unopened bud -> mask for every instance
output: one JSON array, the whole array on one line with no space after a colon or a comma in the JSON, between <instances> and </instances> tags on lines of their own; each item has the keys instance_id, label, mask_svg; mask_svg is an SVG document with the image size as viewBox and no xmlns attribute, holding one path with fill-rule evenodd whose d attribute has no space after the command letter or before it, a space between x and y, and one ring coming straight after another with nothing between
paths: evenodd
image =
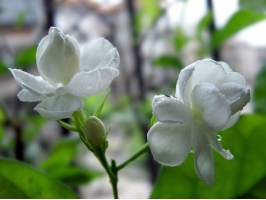
<instances>
[{"instance_id":1,"label":"unopened bud","mask_svg":"<svg viewBox=\"0 0 266 200\"><path fill-rule=\"evenodd\" d=\"M106 133L104 125L102 121L98 118L94 116L90 116L87 120L84 125L84 133L86 140L88 140L93 147L98 149L101 148L102 148L106 138Z\"/></svg>"}]
</instances>

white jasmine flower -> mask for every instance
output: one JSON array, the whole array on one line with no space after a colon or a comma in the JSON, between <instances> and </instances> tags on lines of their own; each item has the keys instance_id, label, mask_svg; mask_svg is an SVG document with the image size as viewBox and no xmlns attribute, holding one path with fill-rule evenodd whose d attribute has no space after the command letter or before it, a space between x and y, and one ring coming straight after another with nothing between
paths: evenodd
<instances>
[{"instance_id":1,"label":"white jasmine flower","mask_svg":"<svg viewBox=\"0 0 266 200\"><path fill-rule=\"evenodd\" d=\"M180 73L176 88L176 98L163 95L155 96L152 103L153 113L159 121L150 130L147 135L150 148L154 159L160 163L167 166L177 166L184 162L192 148L195 158L194 166L198 177L208 185L213 185L214 181L214 166L211 147L221 154L226 159L232 159L233 157L229 150L224 150L214 133L230 127L236 123L241 109L250 101L250 91L243 76L235 72L224 62L216 62L210 59L206 59L195 62L183 69Z\"/></svg>"},{"instance_id":2,"label":"white jasmine flower","mask_svg":"<svg viewBox=\"0 0 266 200\"><path fill-rule=\"evenodd\" d=\"M83 101L81 97L93 95L103 91L108 88L114 77L115 77L119 74L118 67L120 61L118 52L108 41L102 38L96 39L86 43L83 49L80 50L78 42L71 36L63 34L63 32L57 28L51 27L48 35L41 40L36 53L37 66L40 76L33 76L21 70L15 69L10 69L18 85L23 88L18 94L18 98L22 101L30 101L28 102L43 101L34 108L42 116L51 120L55 120L70 117L74 111L81 110L83 107Z\"/></svg>"}]
</instances>

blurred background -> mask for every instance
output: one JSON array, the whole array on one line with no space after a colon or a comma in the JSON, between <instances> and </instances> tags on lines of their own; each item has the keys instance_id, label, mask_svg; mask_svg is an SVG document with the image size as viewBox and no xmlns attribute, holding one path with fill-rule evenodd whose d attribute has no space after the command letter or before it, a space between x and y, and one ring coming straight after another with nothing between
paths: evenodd
<instances>
[{"instance_id":1,"label":"blurred background","mask_svg":"<svg viewBox=\"0 0 266 200\"><path fill-rule=\"evenodd\" d=\"M112 198L112 191L108 179L99 163L80 141L77 134L63 130L55 121L48 121L39 116L33 109L38 103L24 103L19 101L16 96L20 89L9 72L7 68L18 68L38 76L35 56L38 43L47 34L50 27L55 26L61 29L64 33L74 36L81 46L88 40L99 37L103 37L109 40L119 51L121 60L120 69L120 75L116 77L111 86L111 93L100 116L107 128L113 126L108 138L110 146L107 151L107 157L116 159L118 164L122 162L141 147L145 142L152 114L151 101L156 94L174 95L176 82L181 69L191 63L204 58L209 58L226 62L236 71L240 73L245 77L252 92L252 102L245 107L242 113L259 113L263 116L266 112L266 96L265 85L266 71L264 65L266 61L266 0L246 0L130 0L0 0L0 156L19 160L27 163L70 186L83 198ZM166 172L153 159L149 154L137 160L119 173L119 186L120 198L148 198L152 192L154 198L161 198L158 189L162 175L157 179L160 172ZM257 185L266 187L266 170L264 160L260 165L260 169L265 168L262 174L243 191L227 197L232 198L266 198L266 193L249 192ZM88 98L84 98L86 114L91 116L97 108L104 94L100 94ZM186 196L185 192L167 198L201 198L205 196ZM266 134L263 125L266 119L262 118L260 124L261 132ZM223 142L230 149L233 142L236 146L236 141ZM249 171L256 170L250 165ZM218 194L212 198L222 198ZM182 182L172 186L179 187ZM262 146L266 142L263 137ZM266 160L265 156L259 159ZM151 189L156 184L155 190Z\"/></svg>"}]
</instances>

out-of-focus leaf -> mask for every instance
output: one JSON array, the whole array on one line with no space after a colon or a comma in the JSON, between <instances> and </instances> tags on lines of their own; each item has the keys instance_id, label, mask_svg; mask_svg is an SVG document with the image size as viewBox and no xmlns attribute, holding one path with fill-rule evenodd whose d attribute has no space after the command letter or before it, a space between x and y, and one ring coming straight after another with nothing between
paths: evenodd
<instances>
[{"instance_id":1,"label":"out-of-focus leaf","mask_svg":"<svg viewBox=\"0 0 266 200\"><path fill-rule=\"evenodd\" d=\"M256 77L255 82L253 96L253 101L254 111L258 113L266 114L266 77L266 62L265 64L259 71Z\"/></svg>"},{"instance_id":2,"label":"out-of-focus leaf","mask_svg":"<svg viewBox=\"0 0 266 200\"><path fill-rule=\"evenodd\" d=\"M240 9L246 10L250 10L261 13L265 13L266 9L266 0L257 0L253 1L249 0L239 0L239 3Z\"/></svg>"},{"instance_id":3,"label":"out-of-focus leaf","mask_svg":"<svg viewBox=\"0 0 266 200\"><path fill-rule=\"evenodd\" d=\"M158 58L154 60L153 59L153 64L154 66L163 67L169 67L178 69L182 69L183 67L182 63L181 62L177 57L169 55L163 55Z\"/></svg>"},{"instance_id":4,"label":"out-of-focus leaf","mask_svg":"<svg viewBox=\"0 0 266 200\"><path fill-rule=\"evenodd\" d=\"M0 171L0 198L9 198L13 199L18 198L34 198L32 199L47 198L78 198L77 194L61 183L56 181L55 180L25 164L15 161L1 158L0 161L1 170Z\"/></svg>"},{"instance_id":5,"label":"out-of-focus leaf","mask_svg":"<svg viewBox=\"0 0 266 200\"><path fill-rule=\"evenodd\" d=\"M73 187L88 183L90 181L97 177L98 177L103 174L97 172L93 172L87 169L86 169L79 167L63 167L59 169L51 171L50 175L56 179L70 186L74 186Z\"/></svg>"},{"instance_id":6,"label":"out-of-focus leaf","mask_svg":"<svg viewBox=\"0 0 266 200\"><path fill-rule=\"evenodd\" d=\"M64 167L68 165L73 161L75 156L77 152L77 145L78 145L80 141L79 138L74 139L70 138L71 139L67 139L61 140L53 147L51 151L50 156L41 163L41 167L45 170L48 171L57 170L55 169L63 166Z\"/></svg>"},{"instance_id":7,"label":"out-of-focus leaf","mask_svg":"<svg viewBox=\"0 0 266 200\"><path fill-rule=\"evenodd\" d=\"M25 120L22 120L26 122L24 127L23 130L24 139L27 141L30 141L36 136L34 135L38 134L41 128L47 121L47 120L42 117L38 115L34 116L27 116Z\"/></svg>"},{"instance_id":8,"label":"out-of-focus leaf","mask_svg":"<svg viewBox=\"0 0 266 200\"><path fill-rule=\"evenodd\" d=\"M35 65L36 63L36 56L37 46L34 46L30 47L26 49L19 54L16 59L16 64L18 67L19 68L28 67L26 66Z\"/></svg>"},{"instance_id":9,"label":"out-of-focus leaf","mask_svg":"<svg viewBox=\"0 0 266 200\"><path fill-rule=\"evenodd\" d=\"M212 15L212 11L211 13L210 11L206 13L199 22L197 26L196 32L196 36L199 41L203 41L202 37L203 31L205 31L209 26L213 16Z\"/></svg>"},{"instance_id":10,"label":"out-of-focus leaf","mask_svg":"<svg viewBox=\"0 0 266 200\"><path fill-rule=\"evenodd\" d=\"M0 75L8 72L8 67L4 64L2 60L0 60Z\"/></svg>"},{"instance_id":11,"label":"out-of-focus leaf","mask_svg":"<svg viewBox=\"0 0 266 200\"><path fill-rule=\"evenodd\" d=\"M217 48L218 47L229 38L241 30L247 27L260 21L265 19L265 14L257 13L247 10L240 10L236 12L235 12L225 25L224 27L214 32L212 39L212 45L213 49Z\"/></svg>"},{"instance_id":12,"label":"out-of-focus leaf","mask_svg":"<svg viewBox=\"0 0 266 200\"><path fill-rule=\"evenodd\" d=\"M266 116L262 115L251 114L242 116L236 125L229 129L219 133L218 134L222 135L222 143L224 148L230 150L234 156L234 159L229 161L225 159L217 153L214 154L215 169L216 173L214 186L210 187L206 185L198 179L194 171L193 155L190 155L184 163L177 167L164 167L156 183L151 196L153 198L207 198L237 198L247 193L266 175L266 150L265 146L266 136L266 131L265 126Z\"/></svg>"},{"instance_id":13,"label":"out-of-focus leaf","mask_svg":"<svg viewBox=\"0 0 266 200\"><path fill-rule=\"evenodd\" d=\"M16 28L21 28L25 20L26 14L26 12L24 11L22 11L18 13L15 19L15 23L14 23Z\"/></svg>"},{"instance_id":14,"label":"out-of-focus leaf","mask_svg":"<svg viewBox=\"0 0 266 200\"><path fill-rule=\"evenodd\" d=\"M189 38L185 33L183 29L180 26L176 28L174 35L174 46L177 51L183 50L182 49L189 40Z\"/></svg>"}]
</instances>

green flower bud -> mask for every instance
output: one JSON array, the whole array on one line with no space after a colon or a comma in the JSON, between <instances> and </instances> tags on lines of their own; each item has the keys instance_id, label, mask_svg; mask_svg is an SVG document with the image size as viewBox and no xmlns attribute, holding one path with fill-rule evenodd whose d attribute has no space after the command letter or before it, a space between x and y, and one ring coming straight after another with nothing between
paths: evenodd
<instances>
[{"instance_id":1,"label":"green flower bud","mask_svg":"<svg viewBox=\"0 0 266 200\"><path fill-rule=\"evenodd\" d=\"M99 149L103 148L103 145L105 141L106 137L106 133L104 125L102 121L98 118L94 116L90 116L87 120L84 125L84 133L86 140L90 142L91 145L95 148Z\"/></svg>"}]
</instances>

